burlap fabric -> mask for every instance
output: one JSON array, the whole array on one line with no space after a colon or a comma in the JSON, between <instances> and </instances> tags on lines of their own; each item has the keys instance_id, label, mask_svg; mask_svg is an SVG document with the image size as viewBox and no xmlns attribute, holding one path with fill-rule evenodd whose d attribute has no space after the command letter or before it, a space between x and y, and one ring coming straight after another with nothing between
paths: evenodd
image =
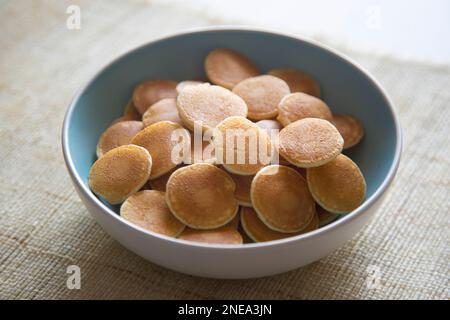
<instances>
[{"instance_id":1,"label":"burlap fabric","mask_svg":"<svg viewBox=\"0 0 450 320\"><path fill-rule=\"evenodd\" d=\"M123 248L94 222L74 191L64 165L60 144L60 130L66 107L76 91L100 67L120 53L158 36L196 26L224 23L198 13L180 12L176 7L140 1L0 1L0 287L0 299L115 298L181 298L196 299L219 298L284 298L403 299L407 298L450 299L450 227L450 167L449 163L450 69L445 67L435 67L347 52L375 75L388 90L399 110L404 131L404 151L398 175L383 205L372 222L342 248L329 256L304 268L281 275L262 279L230 281L197 278L169 271L144 260ZM79 4L82 11L82 30L71 31L66 28L66 9L69 4ZM80 290L68 290L66 267L73 264L81 267L82 279Z\"/></svg>"}]
</instances>

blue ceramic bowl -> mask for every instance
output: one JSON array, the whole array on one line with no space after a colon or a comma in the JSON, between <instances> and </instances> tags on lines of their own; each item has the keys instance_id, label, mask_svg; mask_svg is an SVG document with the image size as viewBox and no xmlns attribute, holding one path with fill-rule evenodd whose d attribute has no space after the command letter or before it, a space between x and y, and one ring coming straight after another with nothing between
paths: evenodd
<instances>
[{"instance_id":1,"label":"blue ceramic bowl","mask_svg":"<svg viewBox=\"0 0 450 320\"><path fill-rule=\"evenodd\" d=\"M311 262L325 255L353 236L370 217L380 203L381 198L394 176L399 162L401 150L401 132L397 114L391 102L382 88L368 73L344 56L322 45L287 35L251 29L209 28L179 34L148 43L119 57L97 73L78 94L71 104L64 120L62 142L67 167L80 197L94 217L111 236L133 251L154 262L175 270L196 275L225 278L241 278L262 276L286 271ZM348 113L361 120L365 129L365 136L357 146L345 152L359 165L365 177L367 185L367 197L362 206L328 226L307 234L282 240L239 246L198 244L170 238L133 226L118 215L119 208L100 201L88 188L88 174L91 166L96 159L96 145L100 135L116 117L121 116L135 86L141 81L147 79L169 79L180 80L205 78L203 63L208 52L219 47L232 48L246 55L264 72L272 68L285 67L299 68L311 74L320 82L323 98L334 113Z\"/></svg>"}]
</instances>

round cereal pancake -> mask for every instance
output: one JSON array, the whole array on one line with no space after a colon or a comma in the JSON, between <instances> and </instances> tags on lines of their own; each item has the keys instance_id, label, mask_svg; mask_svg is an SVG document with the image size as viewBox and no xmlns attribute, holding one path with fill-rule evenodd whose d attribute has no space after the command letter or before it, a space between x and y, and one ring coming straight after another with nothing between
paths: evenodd
<instances>
[{"instance_id":1,"label":"round cereal pancake","mask_svg":"<svg viewBox=\"0 0 450 320\"><path fill-rule=\"evenodd\" d=\"M140 121L123 121L112 125L101 135L96 148L96 153L99 158L107 152L117 147L130 144L133 137L139 132L143 129L143 123Z\"/></svg>"},{"instance_id":2,"label":"round cereal pancake","mask_svg":"<svg viewBox=\"0 0 450 320\"><path fill-rule=\"evenodd\" d=\"M339 216L338 214L332 213L327 211L318 205L316 203L316 211L318 216L319 222L319 227L322 227L332 222L338 218Z\"/></svg>"},{"instance_id":3,"label":"round cereal pancake","mask_svg":"<svg viewBox=\"0 0 450 320\"><path fill-rule=\"evenodd\" d=\"M247 117L252 120L257 120L270 119L276 117L278 113L277 107L283 97L289 94L290 92L288 85L282 80L276 77L268 75L262 75L246 79L240 82L233 88L232 92L238 95L246 102L248 109Z\"/></svg>"},{"instance_id":4,"label":"round cereal pancake","mask_svg":"<svg viewBox=\"0 0 450 320\"><path fill-rule=\"evenodd\" d=\"M168 172L160 176L159 177L148 181L148 184L151 190L155 190L165 192L168 179L169 179L173 172L174 172L181 167L176 167L174 168Z\"/></svg>"},{"instance_id":5,"label":"round cereal pancake","mask_svg":"<svg viewBox=\"0 0 450 320\"><path fill-rule=\"evenodd\" d=\"M285 96L280 102L278 106L278 115L277 120L284 126L301 119L308 118L315 118L324 119L330 121L332 120L332 114L327 104L318 98L301 92L297 92Z\"/></svg>"},{"instance_id":6,"label":"round cereal pancake","mask_svg":"<svg viewBox=\"0 0 450 320\"><path fill-rule=\"evenodd\" d=\"M272 69L267 73L271 75L279 78L284 80L289 86L291 92L301 92L317 97L321 97L320 87L317 81L310 75L302 71L297 69L285 68L279 69Z\"/></svg>"},{"instance_id":7,"label":"round cereal pancake","mask_svg":"<svg viewBox=\"0 0 450 320\"><path fill-rule=\"evenodd\" d=\"M241 54L230 49L220 48L212 51L208 54L205 60L205 69L208 79L213 83L229 89L232 89L236 84L245 79L256 76L260 73L258 70L248 58Z\"/></svg>"},{"instance_id":8,"label":"round cereal pancake","mask_svg":"<svg viewBox=\"0 0 450 320\"><path fill-rule=\"evenodd\" d=\"M360 121L353 117L349 115L333 115L331 122L338 130L342 136L344 140L344 144L343 149L347 149L352 147L358 144L364 135L364 130L362 125Z\"/></svg>"},{"instance_id":9,"label":"round cereal pancake","mask_svg":"<svg viewBox=\"0 0 450 320\"><path fill-rule=\"evenodd\" d=\"M136 86L133 92L132 99L134 105L138 111L141 115L145 113L149 107L158 101L165 98L176 98L177 94L176 88L177 84L175 81L165 80L147 80L142 82Z\"/></svg>"},{"instance_id":10,"label":"round cereal pancake","mask_svg":"<svg viewBox=\"0 0 450 320\"><path fill-rule=\"evenodd\" d=\"M145 190L136 193L127 198L120 208L120 215L128 221L144 229L168 236L172 237L176 237L184 230L185 226L172 214L165 201L165 194L166 193L154 190Z\"/></svg>"},{"instance_id":11,"label":"round cereal pancake","mask_svg":"<svg viewBox=\"0 0 450 320\"><path fill-rule=\"evenodd\" d=\"M265 131L249 120L243 117L229 117L219 123L213 133L213 141L215 148L215 153L217 161L222 164L225 169L231 173L243 175L254 175L263 167L271 162L273 155L273 147L270 138Z\"/></svg>"},{"instance_id":12,"label":"round cereal pancake","mask_svg":"<svg viewBox=\"0 0 450 320\"><path fill-rule=\"evenodd\" d=\"M228 90L219 86L205 84L200 85L186 87L180 94L177 99L177 106L180 117L187 128L194 132L194 123L201 125L203 131L211 129L215 127L223 120L231 116L236 116L247 117L247 105L240 97Z\"/></svg>"},{"instance_id":13,"label":"round cereal pancake","mask_svg":"<svg viewBox=\"0 0 450 320\"><path fill-rule=\"evenodd\" d=\"M243 243L243 239L241 235L236 229L227 225L215 229L209 230L201 230L193 229L188 227L180 234L178 238L184 240L196 242L206 243L213 244L232 244L239 245Z\"/></svg>"},{"instance_id":14,"label":"round cereal pancake","mask_svg":"<svg viewBox=\"0 0 450 320\"><path fill-rule=\"evenodd\" d=\"M303 230L299 232L289 233L284 233L273 230L265 225L259 217L254 209L249 207L242 207L240 211L240 218L242 227L244 231L253 241L258 242L263 242L276 240L283 239L295 236L309 232L318 229L318 218L315 214L313 218Z\"/></svg>"},{"instance_id":15,"label":"round cereal pancake","mask_svg":"<svg viewBox=\"0 0 450 320\"><path fill-rule=\"evenodd\" d=\"M89 177L89 186L94 193L102 197L111 204L118 204L124 201L127 197L141 189L147 181L150 175L152 167L152 159L148 151L144 148L134 145L125 145L113 149L106 153L94 163L90 170Z\"/></svg>"},{"instance_id":16,"label":"round cereal pancake","mask_svg":"<svg viewBox=\"0 0 450 320\"><path fill-rule=\"evenodd\" d=\"M185 88L189 86L193 86L201 84L202 84L206 83L202 81L190 80L185 80L187 81L182 81L177 84L176 89L177 93L180 94Z\"/></svg>"},{"instance_id":17,"label":"round cereal pancake","mask_svg":"<svg viewBox=\"0 0 450 320\"><path fill-rule=\"evenodd\" d=\"M176 104L176 99L172 98L167 98L158 101L147 109L147 111L143 114L142 119L143 123L145 127L161 121L171 121L177 123L181 125L182 122L179 116L178 111Z\"/></svg>"},{"instance_id":18,"label":"round cereal pancake","mask_svg":"<svg viewBox=\"0 0 450 320\"><path fill-rule=\"evenodd\" d=\"M365 180L359 168L351 159L346 156L341 154L335 159L320 167L307 169L307 179L309 188L315 200L321 207L330 212L340 214L349 212L361 205L365 198L366 186Z\"/></svg>"},{"instance_id":19,"label":"round cereal pancake","mask_svg":"<svg viewBox=\"0 0 450 320\"><path fill-rule=\"evenodd\" d=\"M188 226L195 229L214 229L223 226L232 220L237 213L238 207L238 203L234 196L235 184L231 177L224 171L211 164L200 163L183 167L175 171L168 180L166 188L166 202L175 216L181 221Z\"/></svg>"},{"instance_id":20,"label":"round cereal pancake","mask_svg":"<svg viewBox=\"0 0 450 320\"><path fill-rule=\"evenodd\" d=\"M141 131L132 139L131 143L146 148L152 156L153 162L153 169L149 179L158 178L171 170L181 163L183 159L183 150L186 150L190 148L190 133L180 125L176 123L168 121L160 121L145 128ZM175 148L179 149L179 151L177 159L172 159L172 153Z\"/></svg>"},{"instance_id":21,"label":"round cereal pancake","mask_svg":"<svg viewBox=\"0 0 450 320\"><path fill-rule=\"evenodd\" d=\"M320 166L334 159L341 153L343 145L343 138L335 127L327 120L312 118L305 118L292 123L282 129L279 135L279 154L292 164L304 168Z\"/></svg>"},{"instance_id":22,"label":"round cereal pancake","mask_svg":"<svg viewBox=\"0 0 450 320\"><path fill-rule=\"evenodd\" d=\"M291 233L300 231L307 227L316 214L314 201L310 193L305 179L295 170L286 166L276 165L271 165L260 170L253 179L251 187L251 198L253 206L259 217L267 226L273 230L286 233Z\"/></svg>"},{"instance_id":23,"label":"round cereal pancake","mask_svg":"<svg viewBox=\"0 0 450 320\"><path fill-rule=\"evenodd\" d=\"M238 201L241 206L251 207L252 205L250 195L251 184L254 176L252 174L251 176L232 174L234 173L229 173L230 176L236 184L235 197Z\"/></svg>"}]
</instances>

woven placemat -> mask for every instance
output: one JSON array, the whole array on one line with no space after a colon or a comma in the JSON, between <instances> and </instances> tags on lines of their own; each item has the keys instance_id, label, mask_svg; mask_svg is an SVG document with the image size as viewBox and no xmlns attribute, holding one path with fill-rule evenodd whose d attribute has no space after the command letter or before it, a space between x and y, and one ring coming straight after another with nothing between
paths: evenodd
<instances>
[{"instance_id":1,"label":"woven placemat","mask_svg":"<svg viewBox=\"0 0 450 320\"><path fill-rule=\"evenodd\" d=\"M394 60L386 57L375 57L347 52L376 76L390 93L399 110L405 139L402 161L397 177L376 217L352 240L331 255L306 267L282 275L260 279L228 281L198 278L175 273L148 262L123 248L95 223L75 193L65 168L60 145L60 130L66 107L75 93L99 67L119 54L158 36L192 27L221 23L202 14L180 12L176 7L141 1L21 1L0 1L0 188L0 299L182 298L191 299L224 298L281 298L404 299L409 298L450 299L450 220L450 166L449 162L450 70L444 67L433 67ZM66 25L66 7L71 4L79 5L82 13L81 30L67 30ZM81 290L71 290L66 287L68 265L78 265L81 269Z\"/></svg>"}]
</instances>

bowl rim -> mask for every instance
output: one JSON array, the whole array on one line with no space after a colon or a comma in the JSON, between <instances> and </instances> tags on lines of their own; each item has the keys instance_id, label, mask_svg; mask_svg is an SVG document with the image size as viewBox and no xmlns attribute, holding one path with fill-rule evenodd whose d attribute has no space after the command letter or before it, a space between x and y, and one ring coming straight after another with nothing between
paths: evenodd
<instances>
[{"instance_id":1,"label":"bowl rim","mask_svg":"<svg viewBox=\"0 0 450 320\"><path fill-rule=\"evenodd\" d=\"M213 26L192 28L162 36L135 47L120 54L104 65L90 77L88 81L79 89L71 101L64 117L62 129L62 146L65 163L72 180L86 199L101 209L103 213L108 214L119 223L123 223L131 229L146 236L156 237L160 240L165 240L177 245L210 249L239 250L250 250L256 248L279 246L294 242L316 238L332 230L341 228L346 224L360 216L376 203L391 184L399 166L403 142L402 131L399 118L393 102L385 90L377 80L363 67L344 54L317 41L293 34L256 27L226 25L224 26ZM365 200L361 206L329 224L310 232L303 234L278 240L240 245L199 243L166 236L155 232L144 229L127 221L100 201L85 184L75 168L69 148L69 126L75 107L84 91L95 81L100 74L124 57L149 45L186 35L193 34L215 32L239 32L241 31L258 33L287 38L306 43L319 49L327 51L339 59L359 70L379 91L387 103L394 122L396 134L396 147L393 161L386 176L381 184L371 196Z\"/></svg>"}]
</instances>

